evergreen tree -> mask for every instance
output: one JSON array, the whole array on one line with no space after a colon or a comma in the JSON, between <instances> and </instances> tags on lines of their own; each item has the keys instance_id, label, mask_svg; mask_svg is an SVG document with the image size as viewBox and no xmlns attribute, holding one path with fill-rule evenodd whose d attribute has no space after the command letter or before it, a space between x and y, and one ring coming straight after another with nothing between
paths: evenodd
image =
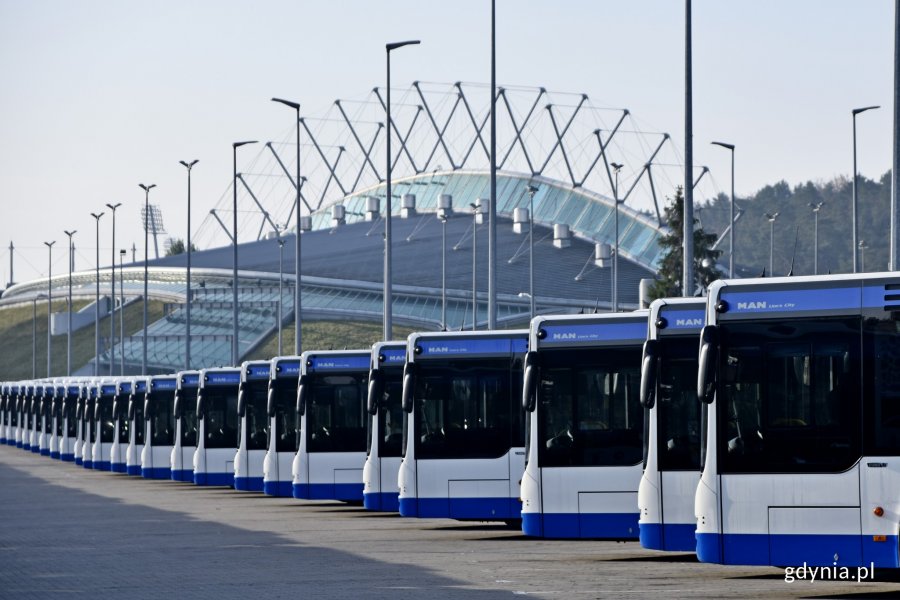
<instances>
[{"instance_id":1,"label":"evergreen tree","mask_svg":"<svg viewBox=\"0 0 900 600\"><path fill-rule=\"evenodd\" d=\"M651 298L676 297L682 296L684 200L682 188L678 186L674 200L664 210L664 217L670 229L670 233L660 238L659 243L664 251L658 275L658 279L651 290ZM702 228L696 227L698 220L694 218L694 270L695 278L703 288L721 276L715 263L723 251L711 249L717 238L717 234L706 234ZM694 289L689 295L694 295Z\"/></svg>"},{"instance_id":2,"label":"evergreen tree","mask_svg":"<svg viewBox=\"0 0 900 600\"><path fill-rule=\"evenodd\" d=\"M183 239L177 238L179 239L171 239L169 247L166 252L166 256L172 256L182 254L186 252L186 248L185 243ZM196 252L197 248L195 244L191 243L191 248L192 252Z\"/></svg>"}]
</instances>

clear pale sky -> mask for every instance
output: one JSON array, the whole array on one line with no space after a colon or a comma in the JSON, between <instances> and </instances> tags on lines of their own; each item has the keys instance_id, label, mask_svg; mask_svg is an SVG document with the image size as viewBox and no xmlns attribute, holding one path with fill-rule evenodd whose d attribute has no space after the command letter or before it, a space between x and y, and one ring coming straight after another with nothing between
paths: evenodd
<instances>
[{"instance_id":1,"label":"clear pale sky","mask_svg":"<svg viewBox=\"0 0 900 600\"><path fill-rule=\"evenodd\" d=\"M95 228L89 213L106 209L103 204L122 202L117 218L117 247L143 246L139 215L144 196L137 183L157 183L151 200L161 206L169 233L184 237L185 173L178 160L200 159L194 173L195 225L212 208L231 182L231 142L243 139L282 139L293 127L288 111L268 101L274 95L301 101L305 113L321 112L337 98L356 97L384 83L384 43L418 37L423 45L399 53L392 64L393 87L407 88L413 80L489 82L489 0L281 1L191 0L143 2L116 0L0 0L0 249L15 241L17 282L47 274L47 251L41 242L55 240L53 273L66 271L64 229L76 229L76 269L93 268ZM851 174L851 108L877 103L883 108L858 117L859 172L873 178L890 169L894 1L883 0L694 0L694 163L709 165L721 190L730 186L728 153L708 144L715 139L737 144L736 188L740 196L782 179L792 184ZM684 147L683 0L497 0L497 76L499 84L543 86L551 90L588 93L597 104L626 107L655 131L667 131ZM107 215L101 225L101 263L110 262L110 224ZM0 285L9 280L9 250L0 253Z\"/></svg>"}]
</instances>

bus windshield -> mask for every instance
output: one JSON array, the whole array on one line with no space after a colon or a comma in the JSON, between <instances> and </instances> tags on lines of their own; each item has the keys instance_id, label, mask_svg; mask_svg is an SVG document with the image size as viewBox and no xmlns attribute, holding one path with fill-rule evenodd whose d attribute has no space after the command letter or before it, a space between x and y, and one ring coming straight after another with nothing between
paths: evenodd
<instances>
[{"instance_id":1,"label":"bus windshield","mask_svg":"<svg viewBox=\"0 0 900 600\"><path fill-rule=\"evenodd\" d=\"M203 388L201 392L204 406L205 445L207 449L228 448L237 448L237 437L238 425L237 406L238 388L229 386Z\"/></svg>"},{"instance_id":2,"label":"bus windshield","mask_svg":"<svg viewBox=\"0 0 900 600\"><path fill-rule=\"evenodd\" d=\"M660 360L658 364L657 391L657 447L658 467L660 471L679 470L700 470L700 403L696 395L698 362L698 341L696 337L668 337L660 340Z\"/></svg>"},{"instance_id":3,"label":"bus windshield","mask_svg":"<svg viewBox=\"0 0 900 600\"><path fill-rule=\"evenodd\" d=\"M403 421L404 413L401 405L403 368L388 368L383 370L383 381L382 394L378 401L377 413L378 425L380 436L378 440L378 456L383 457L400 457L403 437ZM367 424L371 424L372 419L367 419Z\"/></svg>"},{"instance_id":4,"label":"bus windshield","mask_svg":"<svg viewBox=\"0 0 900 600\"><path fill-rule=\"evenodd\" d=\"M859 317L760 322L728 323L720 326L721 345L717 397L719 471L725 473L840 472L850 467L860 455L860 416L859 401L861 321Z\"/></svg>"},{"instance_id":5,"label":"bus windshield","mask_svg":"<svg viewBox=\"0 0 900 600\"><path fill-rule=\"evenodd\" d=\"M118 440L120 444L128 444L129 440L129 421L127 417L127 413L128 393L117 394L114 403L114 418L118 426Z\"/></svg>"},{"instance_id":6,"label":"bus windshield","mask_svg":"<svg viewBox=\"0 0 900 600\"><path fill-rule=\"evenodd\" d=\"M194 447L197 443L197 418L196 409L198 390L194 387L186 387L180 389L176 392L180 407L181 431L181 445L184 447Z\"/></svg>"},{"instance_id":7,"label":"bus windshield","mask_svg":"<svg viewBox=\"0 0 900 600\"><path fill-rule=\"evenodd\" d=\"M630 348L578 349L547 351L542 360L538 389L539 407L539 464L543 467L582 466L616 466L633 465L641 462L644 410L639 401L641 347Z\"/></svg>"},{"instance_id":8,"label":"bus windshield","mask_svg":"<svg viewBox=\"0 0 900 600\"><path fill-rule=\"evenodd\" d=\"M366 448L366 412L365 401L367 392L368 372L356 374L339 374L317 375L312 376L311 404L307 409L307 449L309 453L322 452L364 452Z\"/></svg>"},{"instance_id":9,"label":"bus windshield","mask_svg":"<svg viewBox=\"0 0 900 600\"><path fill-rule=\"evenodd\" d=\"M522 374L520 360L514 368L509 358L499 359L494 358L475 361L431 361L422 364L416 378L414 394L416 417L415 455L417 459L461 458L498 458L508 453L512 447L524 446L523 412L519 402Z\"/></svg>"},{"instance_id":10,"label":"bus windshield","mask_svg":"<svg viewBox=\"0 0 900 600\"><path fill-rule=\"evenodd\" d=\"M113 397L102 397L97 400L97 408L95 425L92 429L92 438L94 435L94 428L100 432L100 439L101 443L110 443L114 441L114 424L112 411L113 405Z\"/></svg>"},{"instance_id":11,"label":"bus windshield","mask_svg":"<svg viewBox=\"0 0 900 600\"><path fill-rule=\"evenodd\" d=\"M291 379L273 380L272 387L276 427L275 452L296 452L298 448L297 444L298 440L296 428L298 419L296 411L297 379Z\"/></svg>"},{"instance_id":12,"label":"bus windshield","mask_svg":"<svg viewBox=\"0 0 900 600\"><path fill-rule=\"evenodd\" d=\"M247 381L242 384L242 392L245 405L245 412L247 427L247 435L246 446L247 450L266 450L268 422L267 408L268 380L260 380L258 381Z\"/></svg>"},{"instance_id":13,"label":"bus windshield","mask_svg":"<svg viewBox=\"0 0 900 600\"><path fill-rule=\"evenodd\" d=\"M136 445L144 445L145 428L144 423L144 416L143 412L146 393L139 393L133 394L131 398L134 408L134 441Z\"/></svg>"},{"instance_id":14,"label":"bus windshield","mask_svg":"<svg viewBox=\"0 0 900 600\"><path fill-rule=\"evenodd\" d=\"M150 418L151 430L151 445L159 447L174 445L175 428L174 405L174 390L153 391L149 397L150 402L153 408Z\"/></svg>"},{"instance_id":15,"label":"bus windshield","mask_svg":"<svg viewBox=\"0 0 900 600\"><path fill-rule=\"evenodd\" d=\"M92 417L95 413L95 404L96 400L92 399L88 399L85 406L84 421L86 427L89 427L90 431L89 440L92 443L96 441L96 437L97 427L92 425Z\"/></svg>"}]
</instances>

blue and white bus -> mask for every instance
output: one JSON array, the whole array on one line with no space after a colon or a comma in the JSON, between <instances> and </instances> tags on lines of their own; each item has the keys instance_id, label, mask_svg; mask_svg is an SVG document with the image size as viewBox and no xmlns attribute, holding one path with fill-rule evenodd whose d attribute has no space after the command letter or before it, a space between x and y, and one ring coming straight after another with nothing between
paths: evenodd
<instances>
[{"instance_id":1,"label":"blue and white bus","mask_svg":"<svg viewBox=\"0 0 900 600\"><path fill-rule=\"evenodd\" d=\"M29 413L30 419L29 423L28 448L32 453L39 453L39 440L41 432L41 418L40 407L43 394L43 384L36 384L29 387L30 393Z\"/></svg>"},{"instance_id":2,"label":"blue and white bus","mask_svg":"<svg viewBox=\"0 0 900 600\"><path fill-rule=\"evenodd\" d=\"M10 386L9 396L7 404L9 415L9 424L7 444L12 446L21 448L21 425L22 421L21 408L21 395L22 383L17 383Z\"/></svg>"},{"instance_id":3,"label":"blue and white bus","mask_svg":"<svg viewBox=\"0 0 900 600\"><path fill-rule=\"evenodd\" d=\"M96 441L96 428L94 424L97 397L99 396L99 383L95 382L90 382L86 388L87 393L85 403L84 412L82 418L83 437L82 444L82 466L87 469L93 469L93 448Z\"/></svg>"},{"instance_id":4,"label":"blue and white bus","mask_svg":"<svg viewBox=\"0 0 900 600\"><path fill-rule=\"evenodd\" d=\"M263 470L267 446L268 418L267 409L268 391L270 375L270 361L250 361L242 363L238 403L238 416L240 420L238 428L238 442L234 465L234 490L263 492L264 475Z\"/></svg>"},{"instance_id":5,"label":"blue and white bus","mask_svg":"<svg viewBox=\"0 0 900 600\"><path fill-rule=\"evenodd\" d=\"M638 538L638 512L637 493L641 477L642 440L644 425L644 411L639 402L641 351L647 335L647 310L626 313L537 317L531 321L530 348L525 365L523 403L529 422L528 461L522 481L522 528L526 535L553 538L599 538L624 540Z\"/></svg>"},{"instance_id":6,"label":"blue and white bus","mask_svg":"<svg viewBox=\"0 0 900 600\"><path fill-rule=\"evenodd\" d=\"M900 479L900 276L896 273L869 273L856 275L776 278L714 282L709 289L705 329L701 334L698 386L706 428L701 445L703 469L695 500L697 523L697 554L700 561L727 564L899 567Z\"/></svg>"},{"instance_id":7,"label":"blue and white bus","mask_svg":"<svg viewBox=\"0 0 900 600\"><path fill-rule=\"evenodd\" d=\"M199 371L182 371L177 374L177 384L174 409L176 424L176 437L170 460L171 476L172 480L193 483L193 458L196 451L197 439L197 397L199 385Z\"/></svg>"},{"instance_id":8,"label":"blue and white bus","mask_svg":"<svg viewBox=\"0 0 900 600\"><path fill-rule=\"evenodd\" d=\"M76 399L76 412L75 416L76 430L76 434L74 444L74 462L76 466L83 466L84 430L84 415L88 394L88 382L83 382L78 385L78 395Z\"/></svg>"},{"instance_id":9,"label":"blue and white bus","mask_svg":"<svg viewBox=\"0 0 900 600\"><path fill-rule=\"evenodd\" d=\"M42 386L37 404L37 418L36 422L37 428L37 439L38 453L42 456L50 457L50 441L52 433L52 413L51 408L55 391L55 385L48 381Z\"/></svg>"},{"instance_id":10,"label":"blue and white bus","mask_svg":"<svg viewBox=\"0 0 900 600\"><path fill-rule=\"evenodd\" d=\"M54 391L51 403L50 413L51 417L50 452L50 457L56 460L60 460L60 442L62 438L64 425L63 420L63 409L66 393L66 388L61 379L57 383L54 387Z\"/></svg>"},{"instance_id":11,"label":"blue and white bus","mask_svg":"<svg viewBox=\"0 0 900 600\"><path fill-rule=\"evenodd\" d=\"M113 418L115 426L114 436L110 454L111 470L117 473L127 473L127 455L130 438L130 422L128 418L128 409L133 383L132 379L123 378L116 381L116 393L113 403Z\"/></svg>"},{"instance_id":12,"label":"blue and white bus","mask_svg":"<svg viewBox=\"0 0 900 600\"><path fill-rule=\"evenodd\" d=\"M293 497L300 499L327 499L362 502L363 496L362 472L365 461L366 435L366 402L371 350L303 352L297 398L297 411L300 416L300 443L292 466L293 482Z\"/></svg>"},{"instance_id":13,"label":"blue and white bus","mask_svg":"<svg viewBox=\"0 0 900 600\"><path fill-rule=\"evenodd\" d=\"M207 486L234 486L234 461L237 448L238 419L237 404L241 373L240 368L212 368L201 370L197 403L198 433L197 446L193 460L195 484Z\"/></svg>"},{"instance_id":14,"label":"blue and white bus","mask_svg":"<svg viewBox=\"0 0 900 600\"><path fill-rule=\"evenodd\" d=\"M114 440L115 426L113 418L113 403L116 396L117 388L115 380L103 380L98 386L98 391L94 408L94 420L91 433L93 441L92 452L92 468L99 470L111 471L111 451Z\"/></svg>"},{"instance_id":15,"label":"blue and white bus","mask_svg":"<svg viewBox=\"0 0 900 600\"><path fill-rule=\"evenodd\" d=\"M69 381L64 388L65 392L60 409L61 410L62 424L59 437L58 446L58 450L60 454L60 459L64 462L74 462L78 423L76 413L78 399L80 392L80 385L75 381Z\"/></svg>"},{"instance_id":16,"label":"blue and white bus","mask_svg":"<svg viewBox=\"0 0 900 600\"><path fill-rule=\"evenodd\" d=\"M9 384L4 383L0 389L0 444L7 445L8 443L9 420L8 403L10 388Z\"/></svg>"},{"instance_id":17,"label":"blue and white bus","mask_svg":"<svg viewBox=\"0 0 900 600\"><path fill-rule=\"evenodd\" d=\"M129 398L127 420L128 418L129 442L126 452L126 474L132 476L141 476L141 459L145 442L146 432L146 425L144 417L144 410L149 380L142 377L132 379L131 394Z\"/></svg>"},{"instance_id":18,"label":"blue and white bus","mask_svg":"<svg viewBox=\"0 0 900 600\"><path fill-rule=\"evenodd\" d=\"M644 470L638 493L640 541L643 548L671 551L696 551L694 499L700 475L700 407L696 394L697 357L700 331L705 322L705 298L673 298L656 300L650 306L648 337L643 350L641 384L641 401L646 410L644 449Z\"/></svg>"},{"instance_id":19,"label":"blue and white bus","mask_svg":"<svg viewBox=\"0 0 900 600\"><path fill-rule=\"evenodd\" d=\"M268 385L267 410L269 422L267 434L267 448L263 468L263 492L271 496L292 497L292 465L298 449L298 428L299 416L296 409L296 402L301 360L299 356L273 358L270 367L270 377Z\"/></svg>"},{"instance_id":20,"label":"blue and white bus","mask_svg":"<svg viewBox=\"0 0 900 600\"><path fill-rule=\"evenodd\" d=\"M174 445L176 427L174 413L174 408L177 379L175 375L158 375L150 378L144 405L145 441L141 456L141 474L144 478L157 479L171 479L171 455Z\"/></svg>"},{"instance_id":21,"label":"blue and white bus","mask_svg":"<svg viewBox=\"0 0 900 600\"><path fill-rule=\"evenodd\" d=\"M403 436L403 412L401 404L403 373L406 357L406 342L377 342L372 348L367 405L369 416L368 421L367 456L363 472L363 496L365 509L376 511L399 511L399 491L398 482Z\"/></svg>"},{"instance_id":22,"label":"blue and white bus","mask_svg":"<svg viewBox=\"0 0 900 600\"><path fill-rule=\"evenodd\" d=\"M518 521L521 517L519 485L525 465L525 423L521 403L522 369L528 341L527 329L490 332L413 333L409 335L401 404L405 413L403 456L398 477L400 515L407 517Z\"/></svg>"}]
</instances>

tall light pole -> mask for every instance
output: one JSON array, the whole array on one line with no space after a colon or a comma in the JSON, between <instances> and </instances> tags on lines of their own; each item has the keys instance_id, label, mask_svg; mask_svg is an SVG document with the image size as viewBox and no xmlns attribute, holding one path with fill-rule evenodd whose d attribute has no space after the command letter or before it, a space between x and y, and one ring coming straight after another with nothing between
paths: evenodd
<instances>
[{"instance_id":1,"label":"tall light pole","mask_svg":"<svg viewBox=\"0 0 900 600\"><path fill-rule=\"evenodd\" d=\"M383 341L389 341L393 339L392 332L392 238L391 232L392 212L392 161L391 144L392 130L391 107L391 86L390 63L391 52L404 46L421 44L419 40L404 41L386 44L386 116L387 124L386 147L386 191L385 238L383 298L384 302Z\"/></svg>"},{"instance_id":2,"label":"tall light pole","mask_svg":"<svg viewBox=\"0 0 900 600\"><path fill-rule=\"evenodd\" d=\"M63 232L68 236L69 263L68 284L68 295L67 332L67 368L66 372L67 376L71 376L72 342L72 275L73 253L73 243L72 239L77 230Z\"/></svg>"},{"instance_id":3,"label":"tall light pole","mask_svg":"<svg viewBox=\"0 0 900 600\"><path fill-rule=\"evenodd\" d=\"M814 274L818 275L818 218L820 209L824 206L825 202L820 202L816 203L807 203L813 209L814 217Z\"/></svg>"},{"instance_id":4,"label":"tall light pole","mask_svg":"<svg viewBox=\"0 0 900 600\"><path fill-rule=\"evenodd\" d=\"M774 229L775 221L779 215L778 211L773 213L765 213L765 216L768 220L770 224L770 248L769 271L769 275L770 277L774 276Z\"/></svg>"},{"instance_id":5,"label":"tall light pole","mask_svg":"<svg viewBox=\"0 0 900 600\"><path fill-rule=\"evenodd\" d=\"M496 172L497 168L496 159L496 21L496 0L491 0L491 64L490 143L490 189L488 213L489 217L488 240L488 330L494 330L497 326L496 303L496 258L497 216L496 212L497 192Z\"/></svg>"},{"instance_id":6,"label":"tall light pole","mask_svg":"<svg viewBox=\"0 0 900 600\"><path fill-rule=\"evenodd\" d=\"M296 235L295 260L295 287L294 298L295 332L294 355L299 356L302 352L301 302L301 197L300 152L300 104L287 100L273 97L272 101L280 103L294 109L296 113L296 190L295 221Z\"/></svg>"},{"instance_id":7,"label":"tall light pole","mask_svg":"<svg viewBox=\"0 0 900 600\"><path fill-rule=\"evenodd\" d=\"M618 268L619 246L619 208L618 187L619 173L624 165L617 163L611 163L615 174L614 196L615 210L615 246L612 269L613 273L612 312L618 312Z\"/></svg>"},{"instance_id":8,"label":"tall light pole","mask_svg":"<svg viewBox=\"0 0 900 600\"><path fill-rule=\"evenodd\" d=\"M858 219L857 215L858 201L858 185L857 152L856 119L858 114L875 109L880 108L880 106L869 106L865 107L852 109L853 161L852 200L852 236L853 258L852 265L854 273L858 272L858 258L857 254L858 242L857 238L858 234Z\"/></svg>"},{"instance_id":9,"label":"tall light pole","mask_svg":"<svg viewBox=\"0 0 900 600\"><path fill-rule=\"evenodd\" d=\"M99 360L100 346L99 324L100 318L99 289L100 289L99 274L99 222L104 213L90 213L95 220L96 230L96 249L95 272L96 283L95 306L95 355L93 373L95 377L99 376L100 370Z\"/></svg>"},{"instance_id":10,"label":"tall light pole","mask_svg":"<svg viewBox=\"0 0 900 600\"><path fill-rule=\"evenodd\" d=\"M283 304L283 249L285 241L281 236L279 231L277 241L279 248L279 284L278 307L277 316L278 320L277 351L278 356L282 356L282 344L283 312L282 308Z\"/></svg>"},{"instance_id":11,"label":"tall light pole","mask_svg":"<svg viewBox=\"0 0 900 600\"><path fill-rule=\"evenodd\" d=\"M146 185L139 183L139 187L145 191L145 201L144 224L145 233L144 256L143 308L142 343L142 363L141 374L146 376L147 370L148 301L148 255L149 233L149 193L152 188L156 187L155 184Z\"/></svg>"},{"instance_id":12,"label":"tall light pole","mask_svg":"<svg viewBox=\"0 0 900 600\"><path fill-rule=\"evenodd\" d=\"M539 188L533 185L529 185L527 189L530 198L529 213L529 285L530 307L530 316L532 320L536 317L534 278L534 197Z\"/></svg>"},{"instance_id":13,"label":"tall light pole","mask_svg":"<svg viewBox=\"0 0 900 600\"><path fill-rule=\"evenodd\" d=\"M120 290L120 309L119 313L120 323L120 337L122 352L121 350L120 376L124 376L125 366L125 353L124 340L125 336L124 323L124 278L123 263L127 250L123 249L120 249L119 254L119 263L120 276L119 280Z\"/></svg>"},{"instance_id":14,"label":"tall light pole","mask_svg":"<svg viewBox=\"0 0 900 600\"><path fill-rule=\"evenodd\" d=\"M858 246L860 250L861 256L861 272L864 273L866 272L865 265L865 250L869 247L864 240L860 240Z\"/></svg>"},{"instance_id":15,"label":"tall light pole","mask_svg":"<svg viewBox=\"0 0 900 600\"><path fill-rule=\"evenodd\" d=\"M695 282L694 278L693 209L693 155L692 132L692 33L691 0L685 0L685 144L684 158L685 162L684 184L683 231L683 297L690 297L694 295Z\"/></svg>"},{"instance_id":16,"label":"tall light pole","mask_svg":"<svg viewBox=\"0 0 900 600\"><path fill-rule=\"evenodd\" d=\"M244 141L233 143L233 180L232 184L233 188L233 230L232 234L233 256L233 281L232 285L233 295L232 352L232 366L238 366L239 353L238 346L238 241L237 182L236 152L239 147L250 144L256 143L256 141Z\"/></svg>"},{"instance_id":17,"label":"tall light pole","mask_svg":"<svg viewBox=\"0 0 900 600\"><path fill-rule=\"evenodd\" d=\"M475 331L477 328L477 317L478 313L477 302L477 242L477 222L479 211L479 206L474 203L470 203L473 213L473 233L472 231L473 245L472 276L472 288L473 308L472 312L473 318L472 330Z\"/></svg>"},{"instance_id":18,"label":"tall light pole","mask_svg":"<svg viewBox=\"0 0 900 600\"><path fill-rule=\"evenodd\" d=\"M33 305L32 326L32 379L36 379L36 317L37 319L36 310L36 304L39 299L43 299L47 296L43 294L37 294L32 300Z\"/></svg>"},{"instance_id":19,"label":"tall light pole","mask_svg":"<svg viewBox=\"0 0 900 600\"><path fill-rule=\"evenodd\" d=\"M893 92L892 155L890 214L890 231L888 269L892 271L898 270L898 249L897 230L898 194L900 194L900 0L895 0L894 31Z\"/></svg>"},{"instance_id":20,"label":"tall light pole","mask_svg":"<svg viewBox=\"0 0 900 600\"><path fill-rule=\"evenodd\" d=\"M45 242L44 243L48 248L48 296L47 294L48 304L47 333L47 377L51 377L51 327L52 305L52 247L55 243L55 241Z\"/></svg>"},{"instance_id":21,"label":"tall light pole","mask_svg":"<svg viewBox=\"0 0 900 600\"><path fill-rule=\"evenodd\" d=\"M446 283L446 227L449 216L447 209L441 208L437 214L442 226L442 241L441 268L442 296L441 327L443 331L447 330L446 310L447 308Z\"/></svg>"},{"instance_id":22,"label":"tall light pole","mask_svg":"<svg viewBox=\"0 0 900 600\"><path fill-rule=\"evenodd\" d=\"M187 168L187 214L186 253L187 257L186 270L186 313L185 336L185 369L190 370L191 330L191 312L192 298L191 275L191 258L192 254L191 241L191 173L192 167L199 161L196 159L190 162L184 161L179 162Z\"/></svg>"},{"instance_id":23,"label":"tall light pole","mask_svg":"<svg viewBox=\"0 0 900 600\"><path fill-rule=\"evenodd\" d=\"M734 278L735 274L734 267L735 229L735 200L734 154L735 145L722 142L713 141L711 144L725 148L731 152L731 186L730 209L729 238L729 278Z\"/></svg>"},{"instance_id":24,"label":"tall light pole","mask_svg":"<svg viewBox=\"0 0 900 600\"><path fill-rule=\"evenodd\" d=\"M111 210L112 216L112 242L111 251L112 255L111 266L111 290L110 299L112 310L110 314L110 355L109 374L111 377L114 373L115 353L115 253L115 229L116 209L121 206L121 203L112 204L108 203L105 205Z\"/></svg>"}]
</instances>

